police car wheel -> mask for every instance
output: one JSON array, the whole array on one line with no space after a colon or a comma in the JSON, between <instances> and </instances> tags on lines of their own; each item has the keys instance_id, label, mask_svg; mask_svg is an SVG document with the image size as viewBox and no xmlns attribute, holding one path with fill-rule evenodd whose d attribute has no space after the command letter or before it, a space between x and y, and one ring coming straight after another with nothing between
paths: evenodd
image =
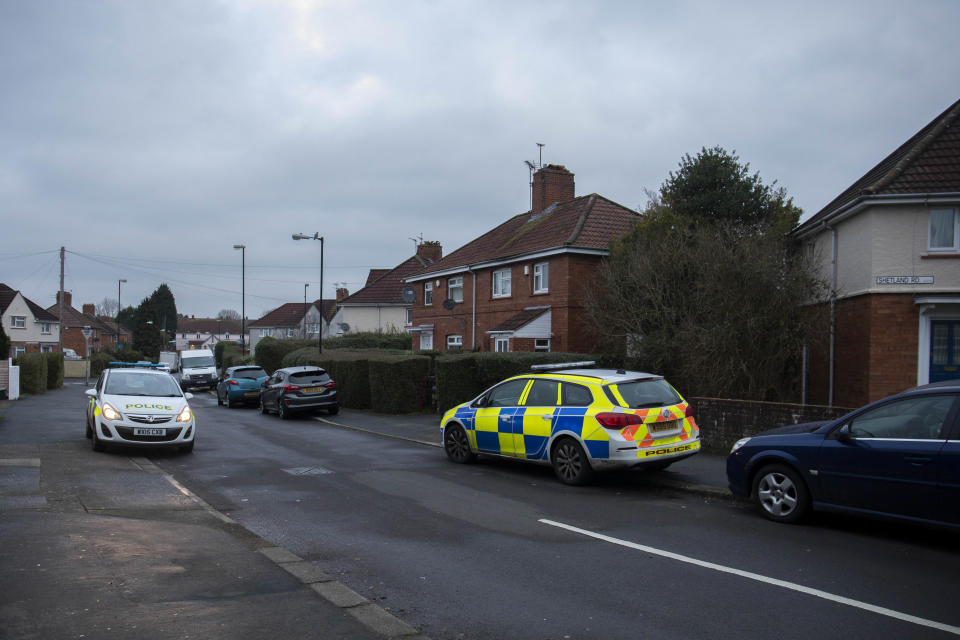
<instances>
[{"instance_id":1,"label":"police car wheel","mask_svg":"<svg viewBox=\"0 0 960 640\"><path fill-rule=\"evenodd\" d=\"M593 470L590 466L588 458L579 443L568 437L564 437L555 444L551 458L553 467L556 475L563 483L576 486L583 485L589 482L593 475Z\"/></svg>"},{"instance_id":2,"label":"police car wheel","mask_svg":"<svg viewBox=\"0 0 960 640\"><path fill-rule=\"evenodd\" d=\"M765 517L773 522L793 523L802 519L810 508L810 499L808 491L803 481L796 471L786 465L774 464L763 468L757 474L754 481L752 495Z\"/></svg>"},{"instance_id":3,"label":"police car wheel","mask_svg":"<svg viewBox=\"0 0 960 640\"><path fill-rule=\"evenodd\" d=\"M192 441L188 444L180 447L180 451L184 453L190 453L193 451L194 447L195 440L193 441Z\"/></svg>"},{"instance_id":4,"label":"police car wheel","mask_svg":"<svg viewBox=\"0 0 960 640\"><path fill-rule=\"evenodd\" d=\"M102 452L106 450L105 444L97 437L96 430L92 430L92 449L97 452Z\"/></svg>"},{"instance_id":5,"label":"police car wheel","mask_svg":"<svg viewBox=\"0 0 960 640\"><path fill-rule=\"evenodd\" d=\"M87 439L92 439L93 435L93 432L91 428L88 420L85 420L85 435Z\"/></svg>"},{"instance_id":6,"label":"police car wheel","mask_svg":"<svg viewBox=\"0 0 960 640\"><path fill-rule=\"evenodd\" d=\"M459 425L453 425L446 428L444 432L444 449L449 458L453 461L461 464L471 462L476 459L476 455L471 451L468 437L465 430Z\"/></svg>"},{"instance_id":7,"label":"police car wheel","mask_svg":"<svg viewBox=\"0 0 960 640\"><path fill-rule=\"evenodd\" d=\"M661 471L667 469L672 463L672 461L658 461L644 464L642 468L648 471Z\"/></svg>"}]
</instances>

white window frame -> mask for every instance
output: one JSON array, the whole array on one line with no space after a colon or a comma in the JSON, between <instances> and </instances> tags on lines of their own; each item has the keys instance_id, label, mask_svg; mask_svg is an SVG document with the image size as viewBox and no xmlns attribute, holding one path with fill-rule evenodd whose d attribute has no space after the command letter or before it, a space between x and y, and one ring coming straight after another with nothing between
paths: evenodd
<instances>
[{"instance_id":1,"label":"white window frame","mask_svg":"<svg viewBox=\"0 0 960 640\"><path fill-rule=\"evenodd\" d=\"M960 209L953 207L940 207L936 208L931 208L929 212L928 233L928 251L933 252L955 253L960 252ZM933 244L933 226L934 214L946 212L951 214L953 223L952 244L935 246Z\"/></svg>"},{"instance_id":2,"label":"white window frame","mask_svg":"<svg viewBox=\"0 0 960 640\"><path fill-rule=\"evenodd\" d=\"M12 350L11 357L16 359L18 356L26 353L26 349L25 346L12 346L11 349Z\"/></svg>"},{"instance_id":3,"label":"white window frame","mask_svg":"<svg viewBox=\"0 0 960 640\"><path fill-rule=\"evenodd\" d=\"M44 353L53 352L53 346L51 345L41 345L41 352Z\"/></svg>"},{"instance_id":4,"label":"white window frame","mask_svg":"<svg viewBox=\"0 0 960 640\"><path fill-rule=\"evenodd\" d=\"M503 337L496 337L495 340L495 352L500 353L505 353L510 351L509 344L509 338Z\"/></svg>"},{"instance_id":5,"label":"white window frame","mask_svg":"<svg viewBox=\"0 0 960 640\"><path fill-rule=\"evenodd\" d=\"M535 264L533 270L534 274L533 281L533 293L547 293L549 290L549 262L544 262Z\"/></svg>"},{"instance_id":6,"label":"white window frame","mask_svg":"<svg viewBox=\"0 0 960 640\"><path fill-rule=\"evenodd\" d=\"M454 348L458 349L462 349L463 345L463 339L462 335L458 334L447 335L447 349L451 349Z\"/></svg>"},{"instance_id":7,"label":"white window frame","mask_svg":"<svg viewBox=\"0 0 960 640\"><path fill-rule=\"evenodd\" d=\"M412 307L407 307L405 310L405 322L407 326L413 325L413 311Z\"/></svg>"},{"instance_id":8,"label":"white window frame","mask_svg":"<svg viewBox=\"0 0 960 640\"><path fill-rule=\"evenodd\" d=\"M43 323L41 323L41 333L44 334L51 334L51 323L47 322Z\"/></svg>"},{"instance_id":9,"label":"white window frame","mask_svg":"<svg viewBox=\"0 0 960 640\"><path fill-rule=\"evenodd\" d=\"M261 338L268 337L272 337L272 329L266 328L260 328L259 331L259 337Z\"/></svg>"},{"instance_id":10,"label":"white window frame","mask_svg":"<svg viewBox=\"0 0 960 640\"><path fill-rule=\"evenodd\" d=\"M534 352L550 352L551 348L551 340L548 338L538 338L534 340Z\"/></svg>"},{"instance_id":11,"label":"white window frame","mask_svg":"<svg viewBox=\"0 0 960 640\"><path fill-rule=\"evenodd\" d=\"M424 306L433 306L433 297L432 299L433 291L433 282L424 282Z\"/></svg>"},{"instance_id":12,"label":"white window frame","mask_svg":"<svg viewBox=\"0 0 960 640\"><path fill-rule=\"evenodd\" d=\"M288 338L293 337L297 337L295 336L299 333L296 328L288 328L287 331L287 336Z\"/></svg>"},{"instance_id":13,"label":"white window frame","mask_svg":"<svg viewBox=\"0 0 960 640\"><path fill-rule=\"evenodd\" d=\"M492 298L505 298L511 296L512 282L512 272L511 268L505 268L496 270L492 272Z\"/></svg>"},{"instance_id":14,"label":"white window frame","mask_svg":"<svg viewBox=\"0 0 960 640\"><path fill-rule=\"evenodd\" d=\"M420 338L420 350L433 350L433 331L422 331Z\"/></svg>"},{"instance_id":15,"label":"white window frame","mask_svg":"<svg viewBox=\"0 0 960 640\"><path fill-rule=\"evenodd\" d=\"M18 329L26 329L26 316L11 316L11 328Z\"/></svg>"},{"instance_id":16,"label":"white window frame","mask_svg":"<svg viewBox=\"0 0 960 640\"><path fill-rule=\"evenodd\" d=\"M448 278L448 297L458 303L463 303L463 276ZM455 295L454 291L458 291L458 295Z\"/></svg>"}]
</instances>

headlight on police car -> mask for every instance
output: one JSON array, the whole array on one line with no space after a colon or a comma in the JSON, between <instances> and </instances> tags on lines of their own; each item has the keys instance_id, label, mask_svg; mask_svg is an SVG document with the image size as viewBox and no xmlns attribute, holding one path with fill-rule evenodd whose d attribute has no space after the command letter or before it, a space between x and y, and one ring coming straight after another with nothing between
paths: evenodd
<instances>
[{"instance_id":1,"label":"headlight on police car","mask_svg":"<svg viewBox=\"0 0 960 640\"><path fill-rule=\"evenodd\" d=\"M738 440L734 443L732 447L730 452L731 454L735 452L746 444L751 440L751 437L746 437Z\"/></svg>"},{"instance_id":2,"label":"headlight on police car","mask_svg":"<svg viewBox=\"0 0 960 640\"><path fill-rule=\"evenodd\" d=\"M192 413L189 406L185 406L182 410L177 417L177 422L189 422L192 418Z\"/></svg>"},{"instance_id":3,"label":"headlight on police car","mask_svg":"<svg viewBox=\"0 0 960 640\"><path fill-rule=\"evenodd\" d=\"M102 410L103 417L107 420L114 421L122 419L122 416L109 404L104 403Z\"/></svg>"}]
</instances>

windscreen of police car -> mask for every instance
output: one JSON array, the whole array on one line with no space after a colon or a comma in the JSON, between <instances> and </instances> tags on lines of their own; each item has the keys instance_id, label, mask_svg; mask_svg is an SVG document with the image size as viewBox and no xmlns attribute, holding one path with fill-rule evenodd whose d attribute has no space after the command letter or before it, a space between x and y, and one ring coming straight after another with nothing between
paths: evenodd
<instances>
[{"instance_id":1,"label":"windscreen of police car","mask_svg":"<svg viewBox=\"0 0 960 640\"><path fill-rule=\"evenodd\" d=\"M178 397L182 396L181 390L174 379L168 375L160 375L130 371L114 371L108 377L104 393L113 395L162 397Z\"/></svg>"},{"instance_id":2,"label":"windscreen of police car","mask_svg":"<svg viewBox=\"0 0 960 640\"><path fill-rule=\"evenodd\" d=\"M658 406L667 406L677 404L682 401L676 391L663 379L641 380L617 384L617 389L630 408L640 408Z\"/></svg>"}]
</instances>

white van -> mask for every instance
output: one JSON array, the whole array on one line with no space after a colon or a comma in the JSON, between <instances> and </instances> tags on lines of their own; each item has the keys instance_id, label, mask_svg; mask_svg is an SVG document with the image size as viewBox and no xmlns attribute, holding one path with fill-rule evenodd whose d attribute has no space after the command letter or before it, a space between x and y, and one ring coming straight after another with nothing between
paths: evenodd
<instances>
[{"instance_id":1,"label":"white van","mask_svg":"<svg viewBox=\"0 0 960 640\"><path fill-rule=\"evenodd\" d=\"M213 351L207 349L199 349L195 350L183 350L180 354L180 385L183 390L201 388L213 389L217 385L218 379Z\"/></svg>"}]
</instances>

